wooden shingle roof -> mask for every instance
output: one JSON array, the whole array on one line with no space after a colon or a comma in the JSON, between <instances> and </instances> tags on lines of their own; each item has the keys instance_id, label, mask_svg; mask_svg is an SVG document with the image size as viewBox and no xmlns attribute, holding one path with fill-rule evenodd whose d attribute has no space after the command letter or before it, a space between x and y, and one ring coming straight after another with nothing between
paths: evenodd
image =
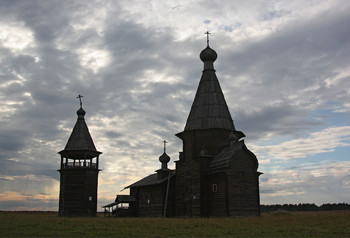
<instances>
[{"instance_id":1,"label":"wooden shingle roof","mask_svg":"<svg viewBox=\"0 0 350 238\"><path fill-rule=\"evenodd\" d=\"M247 153L252 162L257 170L258 166L258 162L256 157L246 146L243 139L239 141L235 142L230 145L226 147L210 161L209 169L210 167L209 173L214 173L222 171L226 171L230 166L231 161L238 158L241 158L239 154L242 152Z\"/></svg>"},{"instance_id":2,"label":"wooden shingle roof","mask_svg":"<svg viewBox=\"0 0 350 238\"><path fill-rule=\"evenodd\" d=\"M136 198L134 196L128 195L117 195L117 196L114 202L106 205L102 206L102 208L107 208L112 207L121 203L132 203L136 202Z\"/></svg>"},{"instance_id":3,"label":"wooden shingle roof","mask_svg":"<svg viewBox=\"0 0 350 238\"><path fill-rule=\"evenodd\" d=\"M77 112L78 117L77 121L69 138L64 150L58 153L71 158L75 159L83 158L84 155L86 159L95 157L102 152L97 151L93 141L86 123L84 117L86 113L81 107Z\"/></svg>"},{"instance_id":4,"label":"wooden shingle roof","mask_svg":"<svg viewBox=\"0 0 350 238\"><path fill-rule=\"evenodd\" d=\"M201 52L201 58L204 63L204 68L202 76L192 105L191 110L189 115L185 126L185 130L206 129L217 128L230 130L235 131L235 128L221 88L214 69L213 64L216 58L216 52L208 46L208 47Z\"/></svg>"},{"instance_id":5,"label":"wooden shingle roof","mask_svg":"<svg viewBox=\"0 0 350 238\"><path fill-rule=\"evenodd\" d=\"M153 185L160 184L168 180L169 177L166 177L162 179L158 179L158 178L157 174L150 174L152 175L147 176L140 180L124 188L125 189L133 187L137 187L148 186ZM171 170L170 171L171 173L170 178L174 176L175 174L175 172Z\"/></svg>"},{"instance_id":6,"label":"wooden shingle roof","mask_svg":"<svg viewBox=\"0 0 350 238\"><path fill-rule=\"evenodd\" d=\"M210 172L212 173L216 172L221 171L229 167L231 160L232 156L239 151L243 149L244 145L244 141L242 140L243 141L239 141L230 146L226 147L217 155L211 160L210 165Z\"/></svg>"}]
</instances>

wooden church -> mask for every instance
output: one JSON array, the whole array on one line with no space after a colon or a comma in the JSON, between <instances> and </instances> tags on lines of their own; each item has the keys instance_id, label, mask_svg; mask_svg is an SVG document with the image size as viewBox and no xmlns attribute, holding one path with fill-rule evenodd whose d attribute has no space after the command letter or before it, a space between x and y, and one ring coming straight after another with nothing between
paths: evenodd
<instances>
[{"instance_id":1,"label":"wooden church","mask_svg":"<svg viewBox=\"0 0 350 238\"><path fill-rule=\"evenodd\" d=\"M128 204L129 213L122 214L137 216L156 216L221 217L227 217L260 215L259 181L258 162L256 157L246 146L242 138L246 136L240 131L236 130L214 69L214 62L217 58L217 53L209 47L209 39L207 39L207 46L200 54L200 59L204 62L204 67L200 81L184 130L175 135L183 141L183 150L179 155L179 160L175 161L176 165L175 171L169 170L166 165L170 159L165 152L159 159L162 164L161 169L150 175L126 187L130 189L130 195L124 195L124 203ZM121 201L117 198L114 203L103 206L107 211L111 211L115 215L119 215Z\"/></svg>"},{"instance_id":2,"label":"wooden church","mask_svg":"<svg viewBox=\"0 0 350 238\"><path fill-rule=\"evenodd\" d=\"M101 152L97 151L94 144L86 123L84 117L86 113L82 106L81 99L81 95L78 96L80 103L80 108L77 112L77 121L69 138L64 150L60 151L61 160L59 172L60 172L60 183L59 206L59 216L96 216L97 210L97 195L99 167L99 157Z\"/></svg>"},{"instance_id":3,"label":"wooden church","mask_svg":"<svg viewBox=\"0 0 350 238\"><path fill-rule=\"evenodd\" d=\"M168 168L167 165L171 158L166 154L166 141L163 141L164 145L164 153L158 158L161 163L161 168L155 171L156 173L150 175L124 188L125 189L130 189L130 195L118 195L113 203L103 206L106 214L116 216L154 216L152 217L166 216L170 217L175 215L175 171Z\"/></svg>"},{"instance_id":4,"label":"wooden church","mask_svg":"<svg viewBox=\"0 0 350 238\"><path fill-rule=\"evenodd\" d=\"M217 53L209 47L209 40L208 45L200 54L200 58L204 63L203 73L183 132L176 134L183 142L183 152L180 152L180 157L176 164L176 215L183 216L235 216L260 215L259 181L258 162L256 156L246 147L244 141L240 139L245 136L242 132L236 130L214 69L213 63L217 58Z\"/></svg>"}]
</instances>

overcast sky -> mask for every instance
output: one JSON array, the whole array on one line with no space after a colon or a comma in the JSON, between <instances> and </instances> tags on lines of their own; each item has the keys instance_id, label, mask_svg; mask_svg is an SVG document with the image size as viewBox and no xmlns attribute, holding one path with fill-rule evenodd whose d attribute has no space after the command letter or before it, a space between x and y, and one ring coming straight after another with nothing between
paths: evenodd
<instances>
[{"instance_id":1,"label":"overcast sky","mask_svg":"<svg viewBox=\"0 0 350 238\"><path fill-rule=\"evenodd\" d=\"M183 130L203 69L199 54L206 46L206 31L210 30L210 45L218 54L215 69L237 130L245 132L247 147L257 155L259 162L261 199L262 204L350 202L350 1L303 0L299 1L238 1L234 0L210 1L189 0L167 1L163 0L87 1L30 1L0 0L0 210L58 210L60 156L56 153L64 148L77 118L76 112L79 108L78 93L83 95L83 107L87 113L85 118L96 147L102 154L98 188L99 206L112 202L121 189L160 168L159 156L163 153L162 140L167 139L167 152L171 158L170 167L174 168L183 142L173 135Z\"/></svg>"}]
</instances>

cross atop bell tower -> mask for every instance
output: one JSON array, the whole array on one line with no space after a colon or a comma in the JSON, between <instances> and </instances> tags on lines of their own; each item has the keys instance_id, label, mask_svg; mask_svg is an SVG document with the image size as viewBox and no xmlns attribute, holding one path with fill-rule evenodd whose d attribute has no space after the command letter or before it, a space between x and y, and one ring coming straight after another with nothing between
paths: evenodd
<instances>
[{"instance_id":1,"label":"cross atop bell tower","mask_svg":"<svg viewBox=\"0 0 350 238\"><path fill-rule=\"evenodd\" d=\"M82 102L81 98L84 96L80 94L76 97L79 99L80 103L80 108L82 108Z\"/></svg>"}]
</instances>

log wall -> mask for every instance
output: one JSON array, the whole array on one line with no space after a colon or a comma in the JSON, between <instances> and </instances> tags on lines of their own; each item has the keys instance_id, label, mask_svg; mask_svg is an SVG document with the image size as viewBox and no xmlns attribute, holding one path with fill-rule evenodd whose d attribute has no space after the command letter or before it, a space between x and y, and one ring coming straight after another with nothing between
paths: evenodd
<instances>
[{"instance_id":1,"label":"log wall","mask_svg":"<svg viewBox=\"0 0 350 238\"><path fill-rule=\"evenodd\" d=\"M60 174L60 186L59 209L59 216L96 216L97 208L97 196L98 176L99 170L95 168L87 168L78 167L74 168L70 168L64 169L59 170Z\"/></svg>"}]
</instances>

